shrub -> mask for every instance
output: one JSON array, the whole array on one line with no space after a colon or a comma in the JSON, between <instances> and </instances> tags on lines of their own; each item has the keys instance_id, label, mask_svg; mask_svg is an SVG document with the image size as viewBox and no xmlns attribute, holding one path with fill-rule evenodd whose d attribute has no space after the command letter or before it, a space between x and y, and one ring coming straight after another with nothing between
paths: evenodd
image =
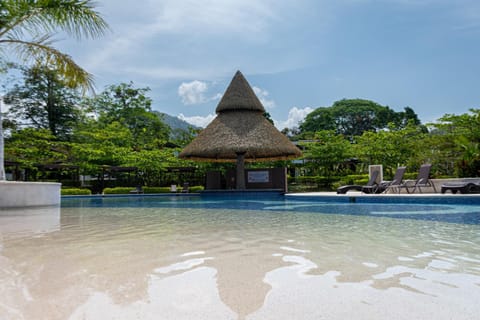
<instances>
[{"instance_id":1,"label":"shrub","mask_svg":"<svg viewBox=\"0 0 480 320\"><path fill-rule=\"evenodd\" d=\"M288 187L288 192L292 193L301 192L311 192L318 191L318 190L317 186L307 185L289 184Z\"/></svg>"},{"instance_id":2,"label":"shrub","mask_svg":"<svg viewBox=\"0 0 480 320\"><path fill-rule=\"evenodd\" d=\"M416 180L416 179L418 175L418 173L416 172L413 172L409 173L405 173L403 178L405 179L403 180Z\"/></svg>"},{"instance_id":3,"label":"shrub","mask_svg":"<svg viewBox=\"0 0 480 320\"><path fill-rule=\"evenodd\" d=\"M103 191L104 194L129 194L131 190L135 190L137 188L133 187L116 187L114 188L105 188Z\"/></svg>"},{"instance_id":4,"label":"shrub","mask_svg":"<svg viewBox=\"0 0 480 320\"><path fill-rule=\"evenodd\" d=\"M160 193L170 193L170 187L143 187L144 194L145 193L151 194ZM177 189L178 191L178 186Z\"/></svg>"},{"instance_id":5,"label":"shrub","mask_svg":"<svg viewBox=\"0 0 480 320\"><path fill-rule=\"evenodd\" d=\"M204 190L204 187L202 186L191 186L193 187L189 187L189 192L196 193L194 192L199 192Z\"/></svg>"},{"instance_id":6,"label":"shrub","mask_svg":"<svg viewBox=\"0 0 480 320\"><path fill-rule=\"evenodd\" d=\"M338 181L333 183L332 184L332 190L336 190L340 187L346 185L347 185L349 184L344 181Z\"/></svg>"},{"instance_id":7,"label":"shrub","mask_svg":"<svg viewBox=\"0 0 480 320\"><path fill-rule=\"evenodd\" d=\"M103 191L104 194L129 194L132 190L136 190L136 188L134 187L116 187L114 188L105 188ZM144 193L148 194L167 193L171 193L170 188L171 187L143 187L142 189ZM191 186L193 187L189 187L189 192L198 192L204 189L204 187L202 186ZM182 187L178 186L177 187L177 192L181 192L182 191Z\"/></svg>"},{"instance_id":8,"label":"shrub","mask_svg":"<svg viewBox=\"0 0 480 320\"><path fill-rule=\"evenodd\" d=\"M91 195L91 191L89 189L83 188L62 188L61 191L61 195Z\"/></svg>"},{"instance_id":9,"label":"shrub","mask_svg":"<svg viewBox=\"0 0 480 320\"><path fill-rule=\"evenodd\" d=\"M159 193L171 193L171 191L170 187L144 187L143 189L144 193L152 194ZM193 187L189 187L189 192L198 192L204 190L204 187L202 186L191 186ZM181 186L177 186L177 191L175 192L182 192L183 188Z\"/></svg>"}]
</instances>

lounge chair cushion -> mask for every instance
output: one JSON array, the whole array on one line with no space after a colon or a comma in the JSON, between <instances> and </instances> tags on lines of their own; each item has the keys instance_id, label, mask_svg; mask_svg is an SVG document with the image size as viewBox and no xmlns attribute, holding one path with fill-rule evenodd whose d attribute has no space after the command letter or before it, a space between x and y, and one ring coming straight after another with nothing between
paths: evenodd
<instances>
[{"instance_id":1,"label":"lounge chair cushion","mask_svg":"<svg viewBox=\"0 0 480 320\"><path fill-rule=\"evenodd\" d=\"M371 175L369 180L365 186L357 185L347 185L337 188L337 194L344 194L351 190L361 191L365 193L375 193L377 190L377 186L378 186L376 182L377 176L378 178L379 171L373 171Z\"/></svg>"}]
</instances>

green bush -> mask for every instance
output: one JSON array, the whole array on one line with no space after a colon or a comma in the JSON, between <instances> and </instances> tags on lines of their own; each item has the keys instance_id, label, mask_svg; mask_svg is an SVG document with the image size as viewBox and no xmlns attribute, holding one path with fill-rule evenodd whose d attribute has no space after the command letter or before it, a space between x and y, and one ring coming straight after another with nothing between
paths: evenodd
<instances>
[{"instance_id":1,"label":"green bush","mask_svg":"<svg viewBox=\"0 0 480 320\"><path fill-rule=\"evenodd\" d=\"M332 190L336 190L340 187L346 185L347 185L349 184L344 181L338 181L333 183L332 184Z\"/></svg>"},{"instance_id":2,"label":"green bush","mask_svg":"<svg viewBox=\"0 0 480 320\"><path fill-rule=\"evenodd\" d=\"M415 180L417 178L418 174L417 172L413 172L409 173L405 173L403 179L406 180Z\"/></svg>"},{"instance_id":3,"label":"green bush","mask_svg":"<svg viewBox=\"0 0 480 320\"><path fill-rule=\"evenodd\" d=\"M369 174L351 174L353 175L339 176L301 176L293 178L289 181L289 191L293 192L310 191L335 191L338 187L346 185L366 185L369 179Z\"/></svg>"},{"instance_id":4,"label":"green bush","mask_svg":"<svg viewBox=\"0 0 480 320\"><path fill-rule=\"evenodd\" d=\"M137 189L134 187L116 187L114 188L105 188L103 191L104 194L129 194L130 192L131 191Z\"/></svg>"},{"instance_id":5,"label":"green bush","mask_svg":"<svg viewBox=\"0 0 480 320\"><path fill-rule=\"evenodd\" d=\"M136 188L134 187L116 187L114 188L105 188L103 191L104 194L129 194L132 190L136 190ZM170 188L171 187L143 187L142 189L144 193L148 194L167 193L171 193ZM204 188L203 186L191 186L193 187L189 187L189 192L198 192L205 189ZM178 186L177 187L177 192L182 192L182 187Z\"/></svg>"},{"instance_id":6,"label":"green bush","mask_svg":"<svg viewBox=\"0 0 480 320\"><path fill-rule=\"evenodd\" d=\"M191 186L193 187L189 187L189 192L196 193L194 192L199 192L204 190L204 187L202 186Z\"/></svg>"},{"instance_id":7,"label":"green bush","mask_svg":"<svg viewBox=\"0 0 480 320\"><path fill-rule=\"evenodd\" d=\"M349 175L345 177L341 180L343 180L347 183L344 184L353 185L366 185L369 179L369 175L367 174L356 174L354 175Z\"/></svg>"},{"instance_id":8,"label":"green bush","mask_svg":"<svg viewBox=\"0 0 480 320\"><path fill-rule=\"evenodd\" d=\"M336 176L328 176L330 177L322 176L299 176L294 178L294 180L288 182L305 183L312 183L320 185L328 185L340 179L340 177Z\"/></svg>"},{"instance_id":9,"label":"green bush","mask_svg":"<svg viewBox=\"0 0 480 320\"><path fill-rule=\"evenodd\" d=\"M170 193L170 187L143 187L144 194L145 193L149 194L162 193ZM177 189L178 191L178 186Z\"/></svg>"},{"instance_id":10,"label":"green bush","mask_svg":"<svg viewBox=\"0 0 480 320\"><path fill-rule=\"evenodd\" d=\"M91 191L89 189L81 188L62 188L61 191L61 195L91 195Z\"/></svg>"},{"instance_id":11,"label":"green bush","mask_svg":"<svg viewBox=\"0 0 480 320\"><path fill-rule=\"evenodd\" d=\"M318 187L317 186L297 184L289 184L288 187L288 192L291 193L309 192L313 192L318 191Z\"/></svg>"},{"instance_id":12,"label":"green bush","mask_svg":"<svg viewBox=\"0 0 480 320\"><path fill-rule=\"evenodd\" d=\"M143 189L144 193L150 194L161 193L171 193L170 188L171 187L144 187ZM191 186L193 187L189 187L189 192L194 192L192 193L198 192L204 190L204 187L202 186ZM178 186L177 187L177 191L175 192L182 192L183 188L184 187Z\"/></svg>"}]
</instances>

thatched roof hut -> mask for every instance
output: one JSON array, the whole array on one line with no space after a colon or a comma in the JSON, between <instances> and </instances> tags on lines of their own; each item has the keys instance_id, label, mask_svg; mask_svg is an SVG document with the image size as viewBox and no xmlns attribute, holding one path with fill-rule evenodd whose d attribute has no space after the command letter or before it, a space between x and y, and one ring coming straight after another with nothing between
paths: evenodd
<instances>
[{"instance_id":1,"label":"thatched roof hut","mask_svg":"<svg viewBox=\"0 0 480 320\"><path fill-rule=\"evenodd\" d=\"M233 162L237 160L237 188L242 188L243 172L243 161L285 160L301 157L301 151L284 135L277 130L264 116L265 110L260 101L240 71L237 71L216 109L217 117L179 154L180 158L204 161Z\"/></svg>"},{"instance_id":2,"label":"thatched roof hut","mask_svg":"<svg viewBox=\"0 0 480 320\"><path fill-rule=\"evenodd\" d=\"M211 161L232 162L237 160L237 155L243 153L246 161L283 160L301 157L301 151L284 135L277 130L264 116L265 109L240 71L237 71L216 109L217 116L180 154L181 158L204 161Z\"/></svg>"}]
</instances>

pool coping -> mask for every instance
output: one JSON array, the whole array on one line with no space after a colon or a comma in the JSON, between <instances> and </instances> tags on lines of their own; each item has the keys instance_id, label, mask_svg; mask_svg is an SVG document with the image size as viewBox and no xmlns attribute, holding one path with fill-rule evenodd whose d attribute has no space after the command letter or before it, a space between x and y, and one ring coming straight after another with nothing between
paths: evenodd
<instances>
[{"instance_id":1,"label":"pool coping","mask_svg":"<svg viewBox=\"0 0 480 320\"><path fill-rule=\"evenodd\" d=\"M284 197L299 200L331 201L357 203L406 203L443 204L457 204L480 205L480 194L455 194L427 193L405 194L367 194L359 192L350 192L346 194L338 194L334 192L311 192L307 193L286 193Z\"/></svg>"},{"instance_id":2,"label":"pool coping","mask_svg":"<svg viewBox=\"0 0 480 320\"><path fill-rule=\"evenodd\" d=\"M82 198L109 198L120 197L118 198L125 197L171 197L198 196L201 194L199 193L134 193L130 194L102 194L80 195L62 195L61 197L62 199L66 199L73 198L71 199Z\"/></svg>"},{"instance_id":3,"label":"pool coping","mask_svg":"<svg viewBox=\"0 0 480 320\"><path fill-rule=\"evenodd\" d=\"M306 192L302 193L286 193L285 196L316 196L323 197L327 196L346 197L353 197L351 196L358 197L480 197L480 193L474 194L462 194L458 193L458 194L447 193L441 194L443 193L399 193L401 194L392 193L368 194L360 192L349 192L345 194L338 194L335 192Z\"/></svg>"},{"instance_id":4,"label":"pool coping","mask_svg":"<svg viewBox=\"0 0 480 320\"><path fill-rule=\"evenodd\" d=\"M480 205L480 194L452 194L430 193L404 194L366 194L359 192L349 192L346 194L338 194L334 192L283 193L271 190L267 191L253 190L244 191L232 190L226 190L222 192L218 191L212 192L188 193L166 193L144 194L110 194L104 195L100 194L94 195L67 195L60 197L63 199L91 199L114 198L136 198L140 197L183 198L193 197L206 198L213 198L217 197L235 200L243 199L247 200L271 197L280 197L286 200L290 199L295 200L346 203L382 203L386 204L405 203L432 204L453 204Z\"/></svg>"}]
</instances>

